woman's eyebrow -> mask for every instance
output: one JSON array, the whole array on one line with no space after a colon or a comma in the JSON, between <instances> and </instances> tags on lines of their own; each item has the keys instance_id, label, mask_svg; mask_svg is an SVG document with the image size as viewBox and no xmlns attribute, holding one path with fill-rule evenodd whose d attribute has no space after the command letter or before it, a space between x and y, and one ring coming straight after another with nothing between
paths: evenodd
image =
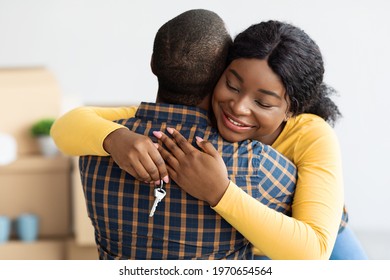
<instances>
[{"instance_id":1,"label":"woman's eyebrow","mask_svg":"<svg viewBox=\"0 0 390 280\"><path fill-rule=\"evenodd\" d=\"M243 78L233 69L229 69L229 73L230 71L242 84L244 82Z\"/></svg>"},{"instance_id":2,"label":"woman's eyebrow","mask_svg":"<svg viewBox=\"0 0 390 280\"><path fill-rule=\"evenodd\" d=\"M258 89L259 92L275 97L279 99L281 99L281 97L277 94L275 92L263 89Z\"/></svg>"},{"instance_id":3,"label":"woman's eyebrow","mask_svg":"<svg viewBox=\"0 0 390 280\"><path fill-rule=\"evenodd\" d=\"M258 89L259 92L275 97L279 99L281 99L281 97L277 94L275 92L263 89ZM233 69L229 69L229 73L230 72L242 83L244 83L244 79Z\"/></svg>"}]
</instances>

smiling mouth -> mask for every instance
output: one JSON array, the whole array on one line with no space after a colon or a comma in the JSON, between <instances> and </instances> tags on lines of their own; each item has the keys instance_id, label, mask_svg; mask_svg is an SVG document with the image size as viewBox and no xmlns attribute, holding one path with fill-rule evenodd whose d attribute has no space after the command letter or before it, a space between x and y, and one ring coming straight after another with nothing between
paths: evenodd
<instances>
[{"instance_id":1,"label":"smiling mouth","mask_svg":"<svg viewBox=\"0 0 390 280\"><path fill-rule=\"evenodd\" d=\"M226 116L227 119L233 124L240 127L246 127L246 126L242 124L237 122L230 118L231 117Z\"/></svg>"},{"instance_id":2,"label":"smiling mouth","mask_svg":"<svg viewBox=\"0 0 390 280\"><path fill-rule=\"evenodd\" d=\"M253 127L253 126L246 124L237 120L238 119L233 119L233 117L229 116L227 113L223 112L224 120L225 120L225 124L229 127L235 129L249 129Z\"/></svg>"}]
</instances>

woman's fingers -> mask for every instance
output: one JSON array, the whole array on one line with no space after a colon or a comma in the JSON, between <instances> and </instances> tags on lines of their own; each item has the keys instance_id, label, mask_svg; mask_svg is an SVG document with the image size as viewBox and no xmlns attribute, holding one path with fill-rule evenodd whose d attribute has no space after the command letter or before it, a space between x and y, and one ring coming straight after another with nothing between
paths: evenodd
<instances>
[{"instance_id":1,"label":"woman's fingers","mask_svg":"<svg viewBox=\"0 0 390 280\"><path fill-rule=\"evenodd\" d=\"M105 148L111 155L111 156L118 166L139 180L150 182L151 181L159 181L162 179L167 182L168 181L167 172L164 161L160 155L160 154L150 138L144 135L138 134L127 129L118 129L107 136L105 140Z\"/></svg>"},{"instance_id":2,"label":"woman's fingers","mask_svg":"<svg viewBox=\"0 0 390 280\"><path fill-rule=\"evenodd\" d=\"M118 165L119 167L128 173L133 176L138 180L145 181L143 182L160 181L161 177L157 168L153 161L149 158L144 157L146 158L140 159L133 158L131 162L127 160L125 164ZM158 153L157 149L156 150Z\"/></svg>"},{"instance_id":3,"label":"woman's fingers","mask_svg":"<svg viewBox=\"0 0 390 280\"><path fill-rule=\"evenodd\" d=\"M211 142L205 141L201 138L200 137L196 137L196 141L198 146L206 153L213 157L215 159L216 159L219 164L224 165L226 165L225 164L222 157L212 144ZM226 173L227 175L227 170Z\"/></svg>"},{"instance_id":4,"label":"woman's fingers","mask_svg":"<svg viewBox=\"0 0 390 280\"><path fill-rule=\"evenodd\" d=\"M187 139L182 136L181 133L174 129L169 127L167 127L167 130L172 136L175 140L177 144L185 154L188 154L197 149L193 147L191 143L189 143Z\"/></svg>"},{"instance_id":5,"label":"woman's fingers","mask_svg":"<svg viewBox=\"0 0 390 280\"><path fill-rule=\"evenodd\" d=\"M168 170L169 176L173 178L172 170L175 171L178 167L179 166L179 162L177 158L172 154L160 145L158 145L158 150L161 156L165 161L167 164L167 166L166 166Z\"/></svg>"},{"instance_id":6,"label":"woman's fingers","mask_svg":"<svg viewBox=\"0 0 390 280\"><path fill-rule=\"evenodd\" d=\"M174 149L171 142L175 141L166 136L159 138L174 150L180 149L182 156L176 157L170 150L159 145L158 150L166 162L167 167L170 178L176 182L184 191L194 197L207 202L212 206L216 205L224 194L229 183L226 167L221 157L210 142L198 140L199 144L205 152L200 151L194 147L193 151L185 154L175 143L176 147ZM175 133L173 130L173 137Z\"/></svg>"},{"instance_id":7,"label":"woman's fingers","mask_svg":"<svg viewBox=\"0 0 390 280\"><path fill-rule=\"evenodd\" d=\"M165 183L168 183L168 173L164 160L158 150L159 149L155 149L154 151L149 153L149 158L146 157L147 162L143 164L148 173L151 177L153 181L158 181L162 179L163 179Z\"/></svg>"},{"instance_id":8,"label":"woman's fingers","mask_svg":"<svg viewBox=\"0 0 390 280\"><path fill-rule=\"evenodd\" d=\"M210 142L206 141L205 141L201 138L197 136L196 139L197 145L205 152L210 155L214 157L219 157L219 153L218 152L215 148Z\"/></svg>"},{"instance_id":9,"label":"woman's fingers","mask_svg":"<svg viewBox=\"0 0 390 280\"><path fill-rule=\"evenodd\" d=\"M184 156L185 154L181 148L170 138L167 135L160 131L153 131L154 136L158 138L172 154L175 157L179 159L180 158Z\"/></svg>"}]
</instances>

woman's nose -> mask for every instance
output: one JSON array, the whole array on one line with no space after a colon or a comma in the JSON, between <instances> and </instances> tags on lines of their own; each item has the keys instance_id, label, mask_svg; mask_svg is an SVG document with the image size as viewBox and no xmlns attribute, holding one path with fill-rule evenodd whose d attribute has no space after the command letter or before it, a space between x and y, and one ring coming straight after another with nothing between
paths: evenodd
<instances>
[{"instance_id":1,"label":"woman's nose","mask_svg":"<svg viewBox=\"0 0 390 280\"><path fill-rule=\"evenodd\" d=\"M232 100L231 100L229 105L230 105L233 114L234 113L236 115L246 115L250 114L250 104L248 99L244 97L238 97Z\"/></svg>"}]
</instances>

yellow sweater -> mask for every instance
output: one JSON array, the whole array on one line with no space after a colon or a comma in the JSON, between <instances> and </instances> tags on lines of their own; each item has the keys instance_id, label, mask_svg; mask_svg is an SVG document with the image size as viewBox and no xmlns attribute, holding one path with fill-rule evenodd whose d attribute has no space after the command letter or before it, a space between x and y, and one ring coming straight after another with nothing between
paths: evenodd
<instances>
[{"instance_id":1,"label":"yellow sweater","mask_svg":"<svg viewBox=\"0 0 390 280\"><path fill-rule=\"evenodd\" d=\"M272 259L329 259L338 231L342 213L344 199L341 160L337 138L332 128L322 119L317 116L309 114L303 114L289 120L284 129L272 146L296 164L298 171L298 180L292 208L292 218L267 207L251 197L232 182L218 204L213 209L238 230L255 246L255 253L259 255L265 255ZM69 155L109 155L103 148L103 142L108 134L122 126L111 121L119 119L133 117L137 107L106 108L90 107L80 107L69 112L57 120L52 127L51 134L60 150Z\"/></svg>"}]
</instances>

